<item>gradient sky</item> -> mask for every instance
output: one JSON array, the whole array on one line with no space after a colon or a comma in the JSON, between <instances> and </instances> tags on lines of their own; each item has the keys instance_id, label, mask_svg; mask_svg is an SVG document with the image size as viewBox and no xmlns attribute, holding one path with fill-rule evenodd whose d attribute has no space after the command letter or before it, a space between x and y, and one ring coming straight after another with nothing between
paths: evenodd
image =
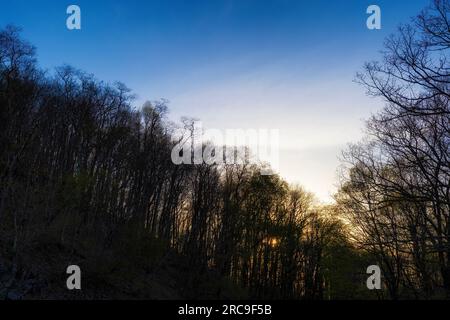
<instances>
[{"instance_id":1,"label":"gradient sky","mask_svg":"<svg viewBox=\"0 0 450 320\"><path fill-rule=\"evenodd\" d=\"M352 82L365 61L376 59L379 55L384 38L395 30L399 23L406 22L428 4L429 0L311 0L307 1L295 0L167 0L163 1L111 0L68 1L46 0L0 0L0 28L10 23L23 27L23 36L37 47L40 66L50 70L59 65L68 64L93 74L98 78L110 82L118 80L124 83L138 95L136 104L161 98L169 99L170 118L176 120L183 116L197 117L208 128L279 128L281 137L280 174L291 183L300 183L324 201L329 201L337 183L338 158L345 144L361 139L364 119L383 106L382 102L365 96L364 88ZM71 4L80 5L82 15L82 31L69 31L66 27L66 8ZM366 26L366 8L373 3L379 5L382 13L382 30L368 30Z\"/></svg>"}]
</instances>

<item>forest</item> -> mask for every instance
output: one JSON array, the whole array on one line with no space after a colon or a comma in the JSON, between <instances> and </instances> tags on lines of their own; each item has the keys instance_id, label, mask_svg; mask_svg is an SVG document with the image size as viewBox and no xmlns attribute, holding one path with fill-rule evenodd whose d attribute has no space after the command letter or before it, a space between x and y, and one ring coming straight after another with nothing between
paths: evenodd
<instances>
[{"instance_id":1,"label":"forest","mask_svg":"<svg viewBox=\"0 0 450 320\"><path fill-rule=\"evenodd\" d=\"M73 67L63 66L49 73L38 66L35 47L23 39L17 26L5 26L0 33L0 299L294 299L317 300L366 299L450 299L450 1L436 0L386 40L378 61L367 62L356 76L361 88L380 102L380 110L365 122L365 139L349 145L343 153L339 188L333 204L324 205L301 186L291 185L277 175L261 175L257 164L174 164L171 160L172 149L178 143L173 134L181 128L188 134L192 123L188 117L175 124L168 117L168 106L166 100L146 102L142 107L135 107L133 92L122 83L109 84ZM83 290L68 291L66 287L66 267L73 264L81 267ZM378 264L382 273L382 290L368 290L366 268Z\"/></svg>"}]
</instances>

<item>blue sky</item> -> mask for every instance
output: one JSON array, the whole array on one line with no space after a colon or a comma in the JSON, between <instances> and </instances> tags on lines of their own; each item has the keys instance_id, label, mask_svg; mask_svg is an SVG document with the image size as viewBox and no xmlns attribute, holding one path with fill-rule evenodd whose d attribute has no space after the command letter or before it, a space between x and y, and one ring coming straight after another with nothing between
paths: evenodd
<instances>
[{"instance_id":1,"label":"blue sky","mask_svg":"<svg viewBox=\"0 0 450 320\"><path fill-rule=\"evenodd\" d=\"M279 128L281 137L280 172L290 182L303 184L306 188L316 193L321 200L328 201L335 189L338 158L345 143L357 141L362 135L363 120L382 106L382 102L365 96L364 89L351 81L364 62L378 57L384 38L395 30L399 23L406 22L428 4L429 0L316 0L312 1L290 0L176 0L155 1L149 0L97 0L93 1L21 0L8 1L0 0L0 26L12 23L23 28L23 36L37 47L39 64L50 70L59 65L68 64L94 74L100 79L112 82L118 80L130 87L138 95L137 106L146 100L164 98L169 100L170 118L176 120L185 115L201 119L205 127L222 129L229 128ZM70 31L65 26L67 8L71 3L81 7L82 30ZM366 8L372 4L380 5L382 15L382 30L368 30L366 26Z\"/></svg>"}]
</instances>

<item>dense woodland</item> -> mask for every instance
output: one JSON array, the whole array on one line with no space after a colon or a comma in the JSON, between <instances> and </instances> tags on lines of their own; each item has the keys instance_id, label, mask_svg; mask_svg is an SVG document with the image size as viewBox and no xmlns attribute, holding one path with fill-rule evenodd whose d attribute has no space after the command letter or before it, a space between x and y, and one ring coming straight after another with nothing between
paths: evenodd
<instances>
[{"instance_id":1,"label":"dense woodland","mask_svg":"<svg viewBox=\"0 0 450 320\"><path fill-rule=\"evenodd\" d=\"M49 73L39 68L35 58L35 48L21 37L19 28L7 26L0 33L0 298L17 299L50 298L88 299L97 298L142 298L165 299L188 298L343 299L422 299L450 297L450 135L450 63L450 2L439 0L386 40L383 55L379 61L366 64L356 79L385 106L367 122L365 140L348 147L343 156L341 187L333 205L321 205L311 194L300 187L289 185L277 175L263 176L257 165L236 164L214 165L174 165L170 153L177 142L173 133L183 128L188 135L192 124L187 118L177 125L168 120L166 101L149 102L138 108L133 105L133 94L123 83L107 84L88 74L65 65ZM68 291L65 286L66 266L78 264L83 272L83 290ZM374 264L381 266L383 290L368 290L366 268Z\"/></svg>"}]
</instances>

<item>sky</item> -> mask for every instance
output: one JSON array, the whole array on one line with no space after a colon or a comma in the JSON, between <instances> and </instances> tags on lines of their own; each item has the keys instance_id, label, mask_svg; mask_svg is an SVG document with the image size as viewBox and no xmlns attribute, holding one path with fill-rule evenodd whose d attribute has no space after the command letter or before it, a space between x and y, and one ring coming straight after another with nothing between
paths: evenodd
<instances>
[{"instance_id":1,"label":"sky","mask_svg":"<svg viewBox=\"0 0 450 320\"><path fill-rule=\"evenodd\" d=\"M379 58L385 37L394 32L400 23L407 22L429 4L429 0L221 0L97 0L93 1L29 0L0 0L0 28L12 23L23 28L23 37L36 46L40 65L49 71L66 63L93 74L99 79L109 82L119 81L125 83L137 96L135 103L137 107L147 100L168 99L171 120L176 121L185 116L201 119L204 128L224 129L278 129L280 133L280 175L290 183L303 185L307 190L314 192L321 201L330 202L338 184L339 157L346 145L362 138L365 119L384 106L383 102L366 96L364 88L354 82L356 72L360 70L365 62ZM81 30L67 30L66 25L66 9L71 3L81 7ZM366 27L367 7L374 4L381 8L381 30L370 30Z\"/></svg>"}]
</instances>

